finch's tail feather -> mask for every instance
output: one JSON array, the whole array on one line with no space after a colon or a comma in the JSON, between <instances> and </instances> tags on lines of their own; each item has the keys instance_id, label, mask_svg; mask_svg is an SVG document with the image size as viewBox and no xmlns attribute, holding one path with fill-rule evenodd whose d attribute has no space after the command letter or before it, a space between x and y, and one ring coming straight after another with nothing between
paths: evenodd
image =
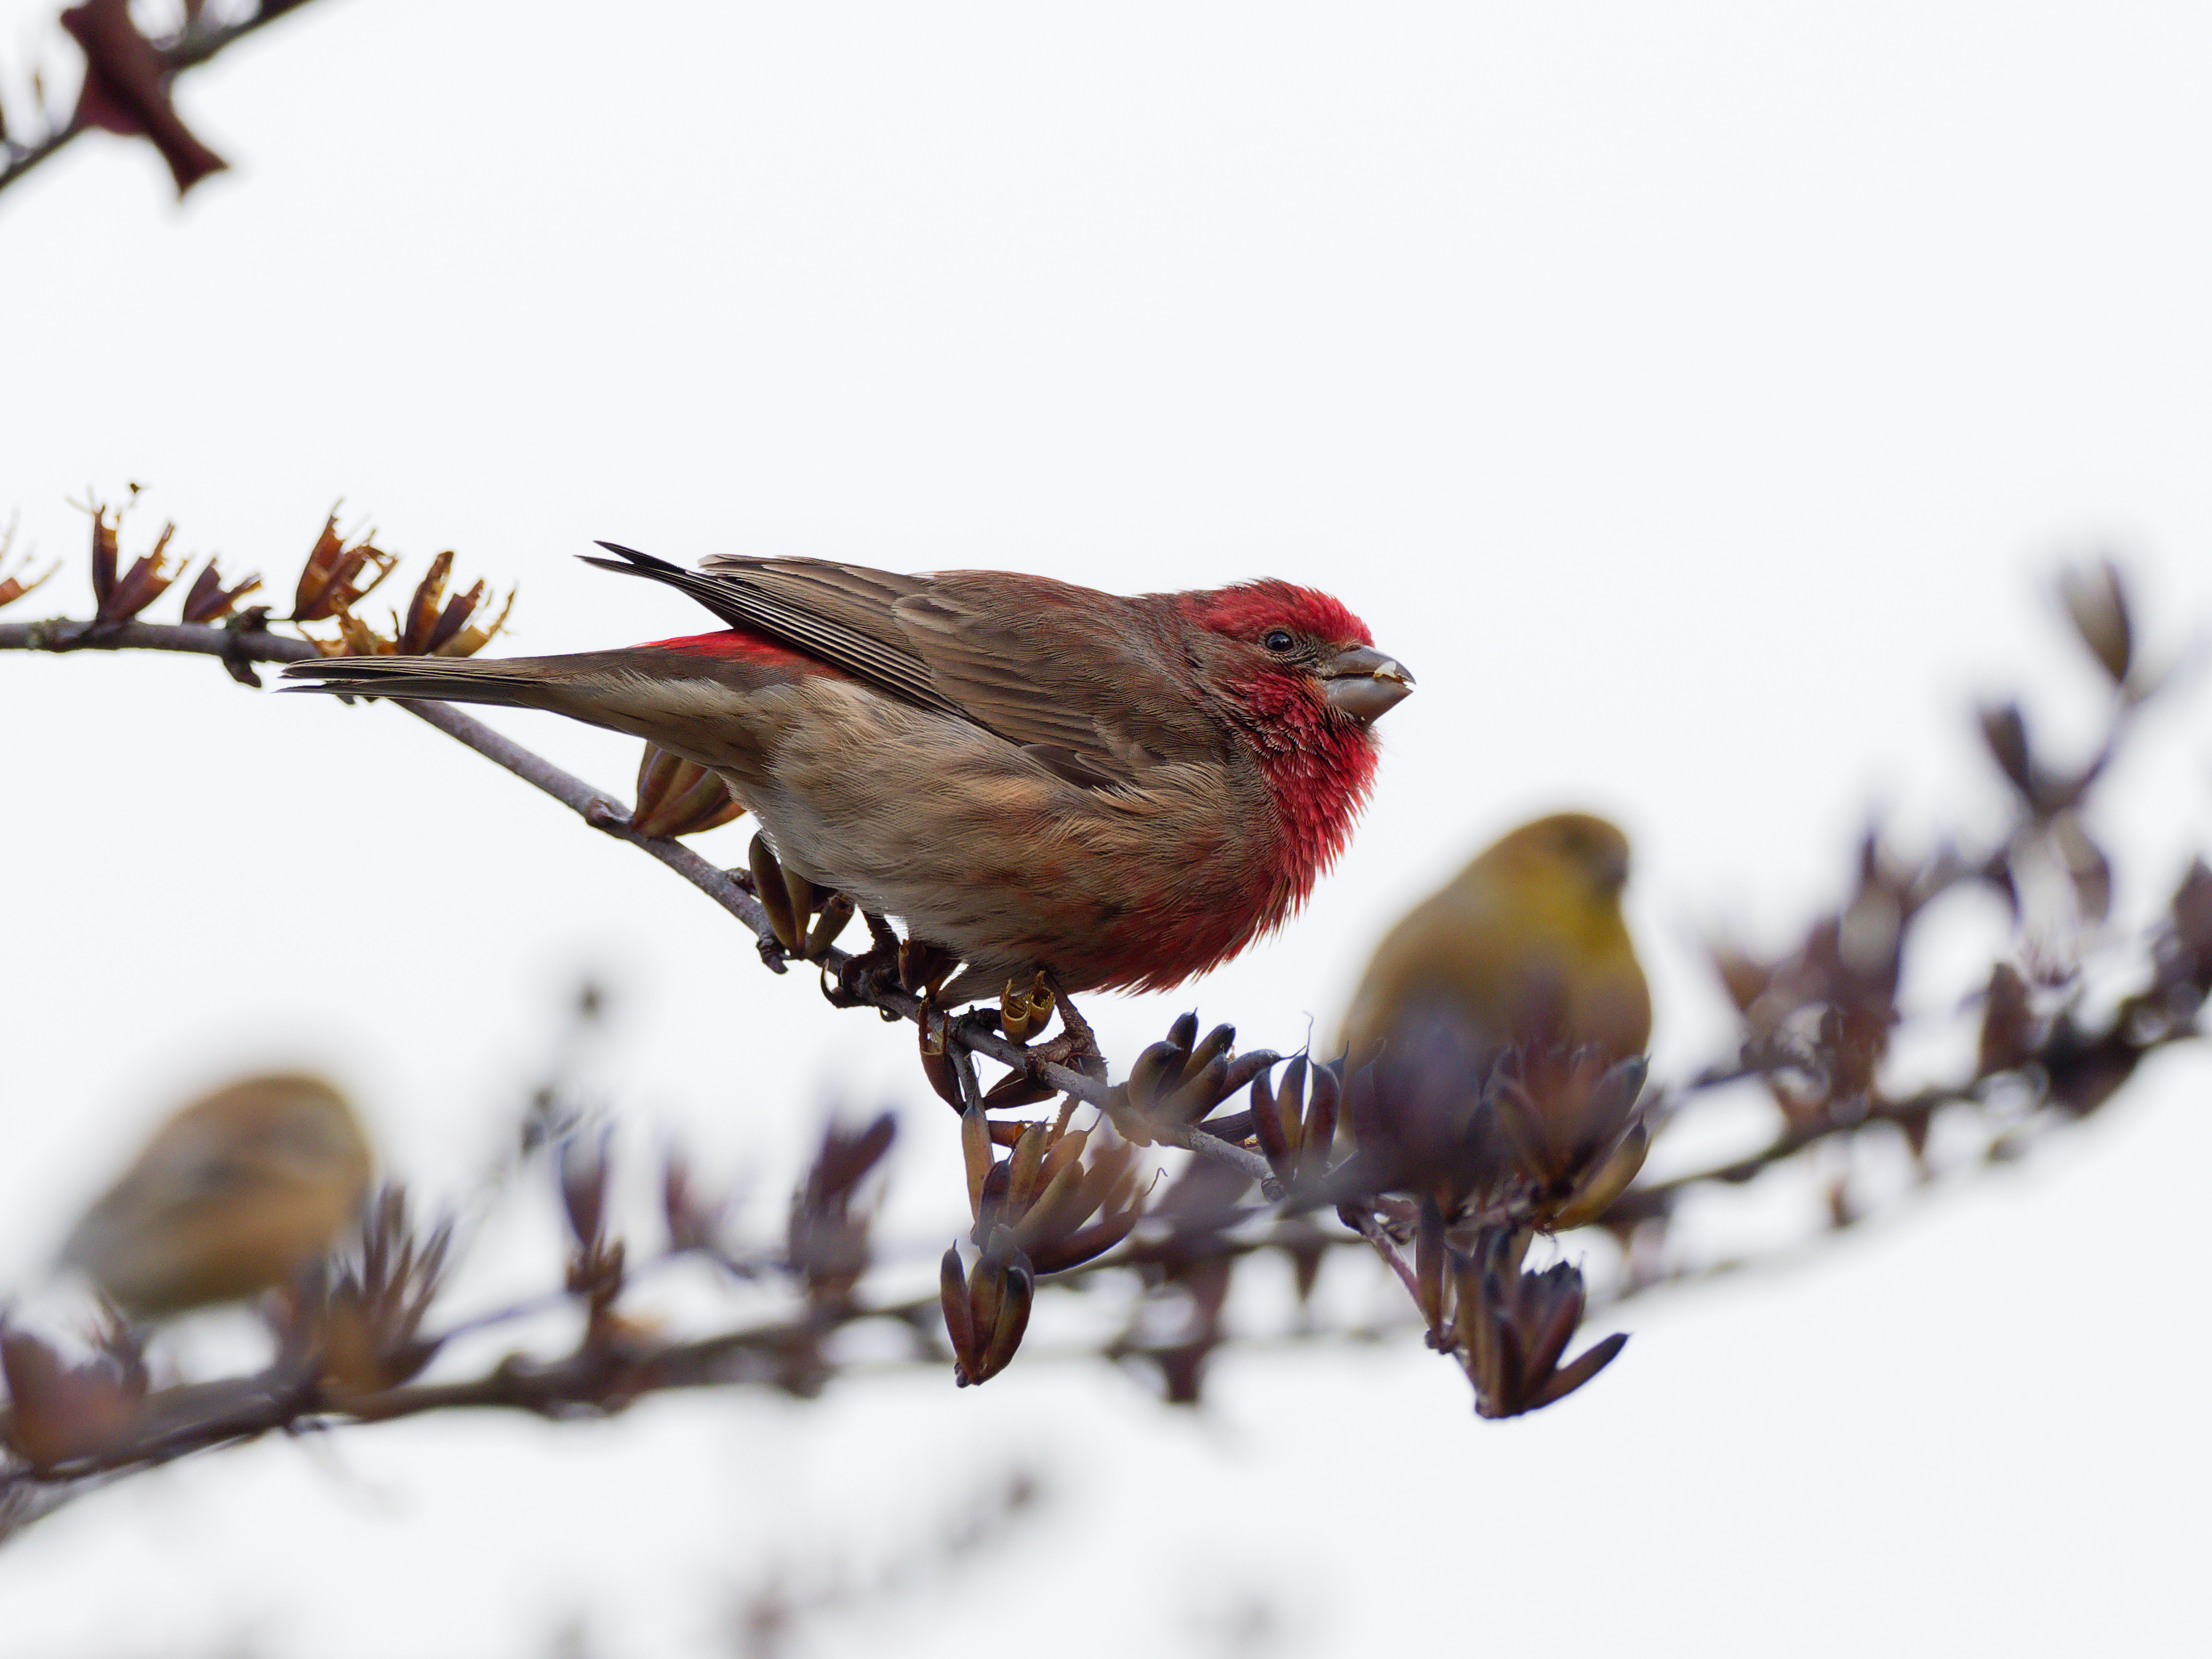
<instances>
[{"instance_id":1,"label":"finch's tail feather","mask_svg":"<svg viewBox=\"0 0 2212 1659\"><path fill-rule=\"evenodd\" d=\"M750 695L764 677L746 659L642 647L543 657L480 661L428 656L370 656L323 659L289 666L286 690L515 707L550 711L609 729L643 737L702 765L720 766L750 753Z\"/></svg>"},{"instance_id":2,"label":"finch's tail feather","mask_svg":"<svg viewBox=\"0 0 2212 1659\"><path fill-rule=\"evenodd\" d=\"M563 687L558 676L547 672L547 665L556 659L502 659L481 662L428 656L391 657L362 656L325 659L289 665L283 673L290 684L283 689L533 708L550 708L560 701Z\"/></svg>"},{"instance_id":3,"label":"finch's tail feather","mask_svg":"<svg viewBox=\"0 0 2212 1659\"><path fill-rule=\"evenodd\" d=\"M641 576L665 583L690 595L726 624L734 627L757 627L759 619L732 603L727 582L615 543L601 540L596 544L618 558L613 558L579 556L586 564L622 574Z\"/></svg>"}]
</instances>

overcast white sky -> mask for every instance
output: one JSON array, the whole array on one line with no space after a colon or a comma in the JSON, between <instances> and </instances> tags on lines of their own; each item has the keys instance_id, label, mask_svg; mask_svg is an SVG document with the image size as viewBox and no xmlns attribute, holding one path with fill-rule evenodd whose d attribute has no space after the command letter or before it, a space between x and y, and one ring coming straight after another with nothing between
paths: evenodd
<instances>
[{"instance_id":1,"label":"overcast white sky","mask_svg":"<svg viewBox=\"0 0 2212 1659\"><path fill-rule=\"evenodd\" d=\"M2177 647L2212 618L2212 21L2181 5L1479 6L492 4L480 0L323 0L184 82L185 113L235 167L179 208L153 153L97 134L0 199L0 287L8 314L0 498L42 548L77 553L82 492L149 485L137 534L174 516L185 546L289 574L336 497L394 548L522 584L514 650L586 649L696 626L680 599L573 563L603 535L678 559L722 551L818 553L905 569L1004 565L1129 590L1278 574L1340 592L1419 675L1352 852L1280 942L1178 994L1091 1006L1110 1051L1127 1053L1189 1003L1282 1049L1331 1018L1381 929L1491 834L1534 809L1585 802L1621 817L1640 848L1632 915L1658 979L1662 1071L1707 1058L1723 1028L1695 942L1723 920L1764 939L1832 899L1865 814L1990 825L1997 801L1968 732L1971 698L2023 680L2054 734L2085 734L2096 689L2046 602L2064 557L2113 546L2139 576L2154 639ZM610 1656L709 1654L723 1601L777 1560L888 1549L1018 1461L1043 1467L1053 1502L986 1573L820 1632L819 1652L1221 1650L1224 1608L1273 1606L1289 1651L1528 1650L1594 1642L1660 1654L2193 1651L2203 1624L2203 1171L2212 1165L2205 1059L2167 1058L2111 1113L2037 1158L1836 1246L1814 1268L1622 1310L1636 1339L1600 1383L1526 1422L1478 1424L1458 1373L1419 1348L1227 1360L1201 1414L1171 1414L1118 1375L1025 1363L978 1394L934 1376L855 1383L815 1406L736 1395L653 1404L606 1426L433 1421L206 1457L78 1504L0 1552L3 1644L44 1654L532 1655L576 1615ZM678 1127L717 1170L753 1169L765 1224L824 1099L910 1106L891 1231L939 1238L957 1206L951 1119L920 1092L908 1040L769 977L711 906L395 711L248 695L204 662L0 660L0 1284L34 1284L62 1227L161 1110L241 1064L312 1059L356 1087L395 1168L451 1188L490 1154L568 985L592 968L619 988L606 1089L640 1145ZM2150 913L2211 832L2212 723L2202 693L2153 724L2106 802L2130 922ZM76 60L44 3L3 0L0 97L19 131L33 43L60 85ZM626 786L635 745L545 718L509 728L586 776ZM1961 912L1945 951L1971 967L1987 921ZM1960 988L1928 963L1912 995L1936 1008ZM27 607L82 610L75 574Z\"/></svg>"}]
</instances>

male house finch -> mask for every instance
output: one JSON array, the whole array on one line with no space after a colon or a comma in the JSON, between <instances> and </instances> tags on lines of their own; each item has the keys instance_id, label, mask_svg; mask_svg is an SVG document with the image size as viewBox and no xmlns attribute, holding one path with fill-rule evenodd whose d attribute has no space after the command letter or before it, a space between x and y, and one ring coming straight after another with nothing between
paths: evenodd
<instances>
[{"instance_id":1,"label":"male house finch","mask_svg":"<svg viewBox=\"0 0 2212 1659\"><path fill-rule=\"evenodd\" d=\"M335 1244L362 1209L371 1175L372 1154L362 1128L343 1095L321 1078L273 1074L235 1083L180 1109L159 1127L133 1164L81 1219L63 1249L63 1265L82 1269L117 1303L135 1314L156 1315L253 1295L282 1285Z\"/></svg>"},{"instance_id":2,"label":"male house finch","mask_svg":"<svg viewBox=\"0 0 2212 1659\"><path fill-rule=\"evenodd\" d=\"M1370 723L1410 691L1411 676L1372 646L1367 626L1330 596L1273 579L1206 591L1116 596L1031 575L976 571L906 576L814 560L714 557L696 571L604 543L620 560L589 561L677 586L729 624L727 631L606 651L538 659L337 658L294 667L319 690L542 708L637 735L715 772L757 819L783 866L948 951L966 967L939 994L949 1005L1048 973L1060 990L1164 988L1222 962L1288 917L1345 844L1376 765Z\"/></svg>"},{"instance_id":3,"label":"male house finch","mask_svg":"<svg viewBox=\"0 0 2212 1659\"><path fill-rule=\"evenodd\" d=\"M1647 985L1620 913L1620 899L1629 873L1629 843L1616 826L1589 814L1560 813L1517 827L1480 854L1455 879L1401 919L1374 954L1346 1018L1344 1037L1354 1064L1372 1058L1392 1039L1419 1041L1423 1027L1445 1022L1478 1052L1494 1053L1519 1040L1598 1046L1608 1062L1643 1053L1648 1045L1651 1016Z\"/></svg>"}]
</instances>

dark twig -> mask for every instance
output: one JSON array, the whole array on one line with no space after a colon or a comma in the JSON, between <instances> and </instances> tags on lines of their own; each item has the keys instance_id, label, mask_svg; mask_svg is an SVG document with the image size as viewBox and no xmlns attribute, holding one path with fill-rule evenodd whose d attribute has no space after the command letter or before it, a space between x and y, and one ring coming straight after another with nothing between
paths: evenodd
<instances>
[{"instance_id":1,"label":"dark twig","mask_svg":"<svg viewBox=\"0 0 2212 1659\"><path fill-rule=\"evenodd\" d=\"M1406 1261L1395 1241L1391 1238L1380 1220L1370 1211L1348 1205L1339 1212L1341 1219L1354 1229L1359 1237L1372 1247L1376 1253L1390 1268L1418 1305L1420 1300L1420 1287L1413 1266Z\"/></svg>"}]
</instances>

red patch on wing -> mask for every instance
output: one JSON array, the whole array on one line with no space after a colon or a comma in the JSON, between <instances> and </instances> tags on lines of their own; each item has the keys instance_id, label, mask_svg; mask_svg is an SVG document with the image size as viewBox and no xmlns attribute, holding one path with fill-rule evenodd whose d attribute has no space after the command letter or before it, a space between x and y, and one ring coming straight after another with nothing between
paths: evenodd
<instances>
[{"instance_id":1,"label":"red patch on wing","mask_svg":"<svg viewBox=\"0 0 2212 1659\"><path fill-rule=\"evenodd\" d=\"M1372 645L1372 637L1366 625L1339 601L1322 592L1273 578L1233 585L1205 596L1193 619L1208 631L1241 638L1255 639L1271 627L1281 626L1332 643Z\"/></svg>"},{"instance_id":2,"label":"red patch on wing","mask_svg":"<svg viewBox=\"0 0 2212 1659\"><path fill-rule=\"evenodd\" d=\"M725 659L734 658L754 663L783 668L796 672L836 674L840 671L816 658L747 630L732 629L703 634L644 643L638 649L663 650Z\"/></svg>"}]
</instances>

